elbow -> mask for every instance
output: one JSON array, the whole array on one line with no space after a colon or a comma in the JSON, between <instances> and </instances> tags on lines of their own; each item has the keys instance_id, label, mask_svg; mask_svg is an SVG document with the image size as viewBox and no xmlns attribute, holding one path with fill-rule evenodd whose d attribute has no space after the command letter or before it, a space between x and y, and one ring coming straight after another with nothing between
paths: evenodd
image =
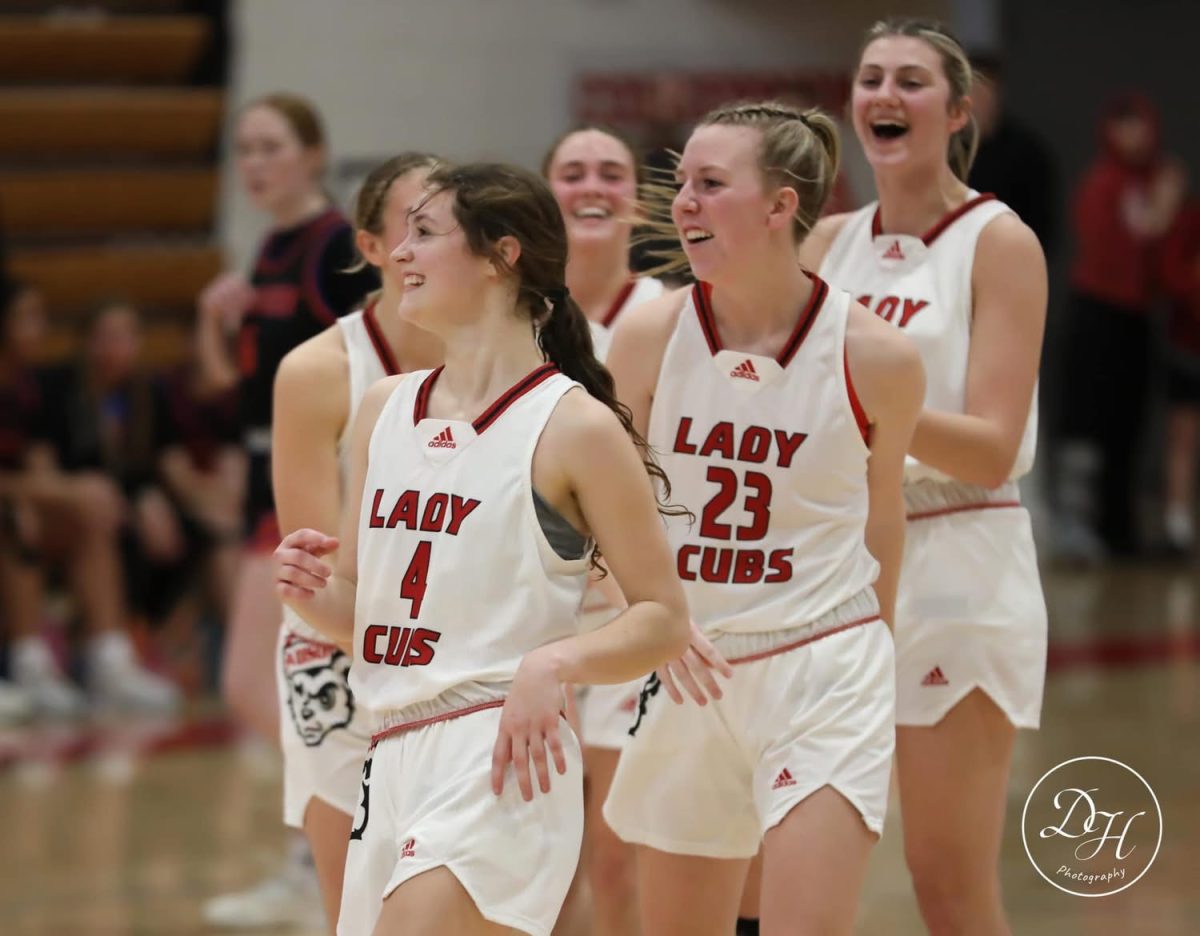
<instances>
[{"instance_id":1,"label":"elbow","mask_svg":"<svg viewBox=\"0 0 1200 936\"><path fill-rule=\"evenodd\" d=\"M979 473L974 482L990 490L997 490L1010 480L1016 460L1016 452L1006 452L999 453L980 466Z\"/></svg>"}]
</instances>

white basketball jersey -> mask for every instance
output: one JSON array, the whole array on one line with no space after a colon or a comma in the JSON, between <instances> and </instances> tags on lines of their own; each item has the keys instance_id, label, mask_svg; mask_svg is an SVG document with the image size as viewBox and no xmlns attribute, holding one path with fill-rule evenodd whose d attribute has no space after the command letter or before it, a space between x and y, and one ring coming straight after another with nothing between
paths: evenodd
<instances>
[{"instance_id":1,"label":"white basketball jersey","mask_svg":"<svg viewBox=\"0 0 1200 936\"><path fill-rule=\"evenodd\" d=\"M693 619L706 633L765 632L800 626L821 616L875 582L879 567L864 545L868 509L866 421L846 379L845 336L850 298L814 277L812 299L800 314L792 335L775 358L724 349L710 305L710 286L700 283L693 289L666 348L650 416L649 440L672 484L672 500L695 512L694 525L685 517L669 518L668 532Z\"/></svg>"},{"instance_id":2,"label":"white basketball jersey","mask_svg":"<svg viewBox=\"0 0 1200 936\"><path fill-rule=\"evenodd\" d=\"M599 321L589 321L593 342L595 356L600 362L605 362L612 338L611 333L617 319L627 309L660 296L665 291L661 281L652 277L639 277L631 280L618 295L603 319Z\"/></svg>"},{"instance_id":3,"label":"white basketball jersey","mask_svg":"<svg viewBox=\"0 0 1200 936\"><path fill-rule=\"evenodd\" d=\"M473 422L427 418L427 402L441 369L411 373L399 382L384 407L372 436L360 515L352 690L372 713L403 708L468 682L511 681L523 656L537 647L573 635L590 559L565 560L558 556L542 532L533 501L532 460L539 437L563 394L579 385L545 364L510 388Z\"/></svg>"},{"instance_id":4,"label":"white basketball jersey","mask_svg":"<svg viewBox=\"0 0 1200 936\"><path fill-rule=\"evenodd\" d=\"M823 278L847 291L882 318L903 330L920 351L926 374L925 409L956 413L965 412L965 393L973 309L972 274L977 241L984 227L996 217L1013 211L993 196L971 192L966 203L947 215L922 237L881 233L877 202L851 215L828 250L819 272ZM1011 478L1016 479L1029 471L1034 459L1037 430L1036 390ZM909 482L928 479L948 482L949 476L909 456L906 461L905 478Z\"/></svg>"},{"instance_id":5,"label":"white basketball jersey","mask_svg":"<svg viewBox=\"0 0 1200 936\"><path fill-rule=\"evenodd\" d=\"M346 421L337 442L337 449L340 472L339 486L344 484L348 472L349 444L353 423L363 396L372 384L385 377L399 373L395 357L383 334L376 317L376 303L371 303L365 309L339 318L334 326L340 329L348 360L349 408ZM293 631L310 640L323 641L329 639L309 625L292 609L284 606L284 623Z\"/></svg>"}]
</instances>

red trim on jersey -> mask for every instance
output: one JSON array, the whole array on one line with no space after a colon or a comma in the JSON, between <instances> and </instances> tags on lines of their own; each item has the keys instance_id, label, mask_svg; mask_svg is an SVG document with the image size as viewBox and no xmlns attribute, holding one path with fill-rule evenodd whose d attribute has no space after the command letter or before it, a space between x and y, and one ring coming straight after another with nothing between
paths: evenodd
<instances>
[{"instance_id":1,"label":"red trim on jersey","mask_svg":"<svg viewBox=\"0 0 1200 936\"><path fill-rule=\"evenodd\" d=\"M388 344L379 325L375 314L376 302L372 301L363 311L363 320L369 338L380 361L387 375L391 377L400 373L399 365L391 348Z\"/></svg>"},{"instance_id":2,"label":"red trim on jersey","mask_svg":"<svg viewBox=\"0 0 1200 936\"><path fill-rule=\"evenodd\" d=\"M873 622L881 619L878 613L839 625L828 630L781 646L742 657L733 658L726 661L731 665L739 665L756 661L784 653L847 630Z\"/></svg>"},{"instance_id":3,"label":"red trim on jersey","mask_svg":"<svg viewBox=\"0 0 1200 936\"><path fill-rule=\"evenodd\" d=\"M605 327L611 327L615 320L621 312L629 298L633 292L637 281L631 278L622 288L615 298L609 309L599 323Z\"/></svg>"},{"instance_id":4,"label":"red trim on jersey","mask_svg":"<svg viewBox=\"0 0 1200 936\"><path fill-rule=\"evenodd\" d=\"M797 352L811 328L814 321L828 294L828 285L814 274L805 271L814 287L807 303L801 313L791 334L775 359L785 369ZM712 354L717 354L723 347L711 305L712 284L699 281L693 289L693 299L700 325Z\"/></svg>"},{"instance_id":5,"label":"red trim on jersey","mask_svg":"<svg viewBox=\"0 0 1200 936\"><path fill-rule=\"evenodd\" d=\"M505 702L504 698L449 711L441 714L390 727L372 736L369 747L373 748L382 740L408 731L482 711L503 706Z\"/></svg>"},{"instance_id":6,"label":"red trim on jersey","mask_svg":"<svg viewBox=\"0 0 1200 936\"><path fill-rule=\"evenodd\" d=\"M522 396L551 377L559 373L558 368L552 363L547 363L532 371L502 394L478 417L471 424L478 435L480 434L496 421L502 414ZM444 368L444 364L432 372L426 377L418 391L414 406L414 425L428 417L428 401L435 382Z\"/></svg>"},{"instance_id":7,"label":"red trim on jersey","mask_svg":"<svg viewBox=\"0 0 1200 936\"><path fill-rule=\"evenodd\" d=\"M922 235L921 240L926 246L930 246L948 227L965 214L980 204L997 199L993 193L985 193L965 202L957 208L943 216L937 223ZM883 234L879 208L877 207L871 222L871 233L872 239Z\"/></svg>"},{"instance_id":8,"label":"red trim on jersey","mask_svg":"<svg viewBox=\"0 0 1200 936\"><path fill-rule=\"evenodd\" d=\"M909 514L905 517L909 521L922 520L942 516L963 512L980 510L1013 508L1022 506L1020 501L998 501L996 502L985 502L941 508Z\"/></svg>"},{"instance_id":9,"label":"red trim on jersey","mask_svg":"<svg viewBox=\"0 0 1200 936\"><path fill-rule=\"evenodd\" d=\"M812 283L813 289L808 303L797 322L792 334L776 359L781 366L786 368L797 352L811 328L828 294L828 285L816 275L805 271Z\"/></svg>"},{"instance_id":10,"label":"red trim on jersey","mask_svg":"<svg viewBox=\"0 0 1200 936\"><path fill-rule=\"evenodd\" d=\"M844 366L846 383L850 404L864 441L869 443L869 433L870 423L854 387L848 363L848 356L844 348Z\"/></svg>"},{"instance_id":11,"label":"red trim on jersey","mask_svg":"<svg viewBox=\"0 0 1200 936\"><path fill-rule=\"evenodd\" d=\"M300 228L308 228L302 235L298 236L285 252L275 257L267 256L260 251L255 261L254 272L266 276L277 275L298 259L298 255L308 249L313 238L322 233L333 222L344 222L342 215L336 208L332 207L306 221L292 227L269 232L262 247L274 236L291 232Z\"/></svg>"}]
</instances>

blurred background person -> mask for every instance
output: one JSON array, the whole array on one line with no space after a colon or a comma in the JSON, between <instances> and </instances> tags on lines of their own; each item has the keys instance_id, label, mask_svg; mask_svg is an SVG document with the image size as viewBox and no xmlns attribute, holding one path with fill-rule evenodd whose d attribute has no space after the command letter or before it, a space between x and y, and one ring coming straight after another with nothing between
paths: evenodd
<instances>
[{"instance_id":1,"label":"blurred background person","mask_svg":"<svg viewBox=\"0 0 1200 936\"><path fill-rule=\"evenodd\" d=\"M1161 150L1158 112L1144 95L1129 92L1115 97L1104 109L1100 126L1100 150L1075 190L1073 208L1075 252L1071 270L1061 378L1058 456L1058 552L1065 558L1095 560L1107 555L1124 558L1138 553L1143 545L1138 524L1135 484L1143 439L1151 369L1152 307L1157 294L1156 253L1179 208L1186 184L1183 168Z\"/></svg>"}]
</instances>

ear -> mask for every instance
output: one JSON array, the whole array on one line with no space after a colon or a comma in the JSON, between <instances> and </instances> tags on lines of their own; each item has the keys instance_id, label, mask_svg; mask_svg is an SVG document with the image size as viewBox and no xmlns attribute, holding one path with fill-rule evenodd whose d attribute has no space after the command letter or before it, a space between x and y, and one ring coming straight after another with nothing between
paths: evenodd
<instances>
[{"instance_id":1,"label":"ear","mask_svg":"<svg viewBox=\"0 0 1200 936\"><path fill-rule=\"evenodd\" d=\"M377 268L381 268L386 265L389 252L384 250L379 238L364 229L356 229L355 234L355 244L361 256L369 263Z\"/></svg>"},{"instance_id":2,"label":"ear","mask_svg":"<svg viewBox=\"0 0 1200 936\"><path fill-rule=\"evenodd\" d=\"M956 104L951 104L949 110L949 128L952 135L963 129L970 121L973 108L973 101L969 96L965 96Z\"/></svg>"},{"instance_id":3,"label":"ear","mask_svg":"<svg viewBox=\"0 0 1200 936\"><path fill-rule=\"evenodd\" d=\"M790 229L799 206L799 195L792 186L782 186L777 189L772 197L767 218L767 224L770 229Z\"/></svg>"},{"instance_id":4,"label":"ear","mask_svg":"<svg viewBox=\"0 0 1200 936\"><path fill-rule=\"evenodd\" d=\"M495 242L495 249L510 269L514 268L521 254L521 246L518 239L510 235L505 235ZM489 262L489 265L494 272L500 274L508 272L497 268L497 264Z\"/></svg>"}]
</instances>

